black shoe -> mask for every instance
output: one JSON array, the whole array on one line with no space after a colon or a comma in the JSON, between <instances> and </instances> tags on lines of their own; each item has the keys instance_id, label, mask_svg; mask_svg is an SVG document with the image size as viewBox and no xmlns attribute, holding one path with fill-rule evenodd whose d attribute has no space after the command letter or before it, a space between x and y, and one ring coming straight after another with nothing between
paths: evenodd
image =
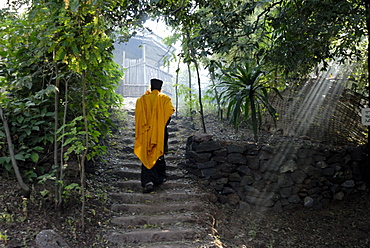
<instances>
[{"instance_id":1,"label":"black shoe","mask_svg":"<svg viewBox=\"0 0 370 248\"><path fill-rule=\"evenodd\" d=\"M150 193L154 191L154 184L151 182L148 183L144 186L143 193Z\"/></svg>"}]
</instances>

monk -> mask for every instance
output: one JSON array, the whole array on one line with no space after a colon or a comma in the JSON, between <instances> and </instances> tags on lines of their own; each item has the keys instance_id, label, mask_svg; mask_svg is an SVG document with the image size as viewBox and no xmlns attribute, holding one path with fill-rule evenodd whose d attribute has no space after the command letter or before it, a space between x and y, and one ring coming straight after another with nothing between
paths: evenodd
<instances>
[{"instance_id":1,"label":"monk","mask_svg":"<svg viewBox=\"0 0 370 248\"><path fill-rule=\"evenodd\" d=\"M141 185L143 188L143 193L149 193L154 191L154 186L157 186L163 183L166 179L166 165L164 155L168 146L168 135L167 126L170 121L171 116L175 110L172 104L171 98L161 92L163 81L158 79L150 79L151 88L143 95L137 99L135 111L135 140L134 153L139 158L142 163L141 170Z\"/></svg>"}]
</instances>

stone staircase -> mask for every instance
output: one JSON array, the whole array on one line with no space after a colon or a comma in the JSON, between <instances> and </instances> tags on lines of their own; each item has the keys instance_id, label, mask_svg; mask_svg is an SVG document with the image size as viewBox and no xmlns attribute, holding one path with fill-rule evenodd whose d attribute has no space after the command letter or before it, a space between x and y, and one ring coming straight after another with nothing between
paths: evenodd
<instances>
[{"instance_id":1,"label":"stone staircase","mask_svg":"<svg viewBox=\"0 0 370 248\"><path fill-rule=\"evenodd\" d=\"M173 248L202 247L215 247L212 231L212 216L210 212L209 193L202 191L181 166L184 161L185 147L187 138L190 134L179 120L172 120L169 129L169 153L165 156L167 167L167 181L153 192L149 194L143 194L140 179L141 161L133 154L134 136L134 113L132 109L128 111L128 119L126 129L115 137L117 143L123 143L120 149L110 152L117 155L109 163L116 163L112 172L118 179L115 186L116 192L110 192L110 198L114 202L111 207L113 215L111 219L113 230L105 236L109 243L109 247L164 248L169 247Z\"/></svg>"}]
</instances>

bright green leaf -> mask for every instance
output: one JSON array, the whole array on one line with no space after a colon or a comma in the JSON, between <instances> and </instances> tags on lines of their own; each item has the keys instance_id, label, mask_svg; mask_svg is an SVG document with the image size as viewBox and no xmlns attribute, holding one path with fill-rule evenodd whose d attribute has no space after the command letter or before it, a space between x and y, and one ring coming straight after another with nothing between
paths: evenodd
<instances>
[{"instance_id":1,"label":"bright green leaf","mask_svg":"<svg viewBox=\"0 0 370 248\"><path fill-rule=\"evenodd\" d=\"M15 159L18 160L25 161L26 159L24 155L23 154L25 153L19 153L15 155Z\"/></svg>"},{"instance_id":2,"label":"bright green leaf","mask_svg":"<svg viewBox=\"0 0 370 248\"><path fill-rule=\"evenodd\" d=\"M31 158L33 162L37 163L39 159L39 155L38 154L33 152L31 155Z\"/></svg>"},{"instance_id":3,"label":"bright green leaf","mask_svg":"<svg viewBox=\"0 0 370 248\"><path fill-rule=\"evenodd\" d=\"M24 119L24 117L22 116L18 116L17 121L19 122L17 123L22 123Z\"/></svg>"}]
</instances>

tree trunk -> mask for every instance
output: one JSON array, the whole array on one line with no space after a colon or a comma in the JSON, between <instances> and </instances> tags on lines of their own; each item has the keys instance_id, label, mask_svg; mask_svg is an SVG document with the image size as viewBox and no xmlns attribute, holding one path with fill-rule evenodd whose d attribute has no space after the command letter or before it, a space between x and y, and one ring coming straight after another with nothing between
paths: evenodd
<instances>
[{"instance_id":1,"label":"tree trunk","mask_svg":"<svg viewBox=\"0 0 370 248\"><path fill-rule=\"evenodd\" d=\"M62 186L61 179L59 176L62 169L62 165L61 163L59 167L58 158L58 135L57 133L58 127L59 95L59 79L57 62L54 61L54 66L56 79L55 86L54 111L54 164L53 168L54 167L56 171L55 191L56 199L56 208L60 210L61 208L62 196ZM53 56L55 59L55 48L53 52Z\"/></svg>"},{"instance_id":2,"label":"tree trunk","mask_svg":"<svg viewBox=\"0 0 370 248\"><path fill-rule=\"evenodd\" d=\"M59 180L62 181L63 181L64 175L63 166L65 161L64 158L64 146L63 148L64 140L65 128L62 129L62 135L60 153L60 163ZM65 126L67 119L68 101L68 79L65 83L65 94L64 111L63 122L63 126ZM59 201L61 204L62 200L62 195L60 191L58 202Z\"/></svg>"},{"instance_id":3,"label":"tree trunk","mask_svg":"<svg viewBox=\"0 0 370 248\"><path fill-rule=\"evenodd\" d=\"M192 94L191 77L191 72L190 63L187 63L188 73L188 81L189 93L188 91L189 97L189 102L188 100L189 106L189 113L192 124L193 122L193 115L192 111L193 113L192 102Z\"/></svg>"},{"instance_id":4,"label":"tree trunk","mask_svg":"<svg viewBox=\"0 0 370 248\"><path fill-rule=\"evenodd\" d=\"M14 153L13 146L11 138L11 136L8 124L6 119L3 113L3 110L0 106L0 116L2 120L7 139L9 153L14 171L18 182L20 185L22 189L24 196L28 198L31 192L30 188L24 183L18 168Z\"/></svg>"},{"instance_id":5,"label":"tree trunk","mask_svg":"<svg viewBox=\"0 0 370 248\"><path fill-rule=\"evenodd\" d=\"M197 61L194 60L194 65L195 63L196 70L198 81L198 93L200 109L201 119L203 128L203 132L206 133L206 128L204 118L204 114L202 101L201 84L199 71L199 67Z\"/></svg>"},{"instance_id":6,"label":"tree trunk","mask_svg":"<svg viewBox=\"0 0 370 248\"><path fill-rule=\"evenodd\" d=\"M223 112L221 106L220 98L218 93L217 90L216 85L214 79L215 81L215 78L214 73L211 73L212 77L211 75L211 79L212 87L213 87L216 100L217 104L217 110L218 116L222 121L223 119Z\"/></svg>"},{"instance_id":7,"label":"tree trunk","mask_svg":"<svg viewBox=\"0 0 370 248\"><path fill-rule=\"evenodd\" d=\"M176 112L175 110L176 114L175 112L176 117L178 117L178 109L179 101L178 97L179 99L178 94L178 82L179 84L178 80L180 69L180 62L181 60L179 56L178 67L177 65L176 76L175 90L176 104Z\"/></svg>"},{"instance_id":8,"label":"tree trunk","mask_svg":"<svg viewBox=\"0 0 370 248\"><path fill-rule=\"evenodd\" d=\"M86 203L85 194L85 166L86 156L88 152L89 146L89 134L87 117L86 108L85 98L86 96L86 83L87 85L86 78L86 73L85 71L83 75L83 79L82 102L82 109L84 122L85 132L85 150L82 156L81 161L80 167L81 169L81 194L82 200L81 213L82 232L86 231L85 230L85 201Z\"/></svg>"}]
</instances>

